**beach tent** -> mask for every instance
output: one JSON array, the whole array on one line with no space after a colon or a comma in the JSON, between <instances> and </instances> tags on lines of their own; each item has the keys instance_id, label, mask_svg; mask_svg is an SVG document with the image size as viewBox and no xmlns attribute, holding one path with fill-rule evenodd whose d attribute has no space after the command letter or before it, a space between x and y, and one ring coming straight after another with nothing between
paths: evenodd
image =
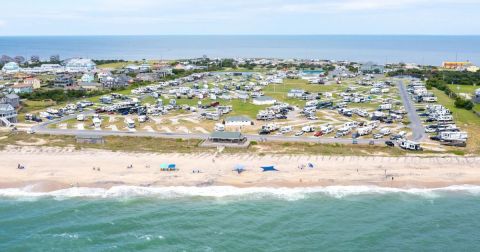
<instances>
[{"instance_id":1,"label":"beach tent","mask_svg":"<svg viewBox=\"0 0 480 252\"><path fill-rule=\"evenodd\" d=\"M308 168L314 168L314 165L312 163L308 163Z\"/></svg>"},{"instance_id":2,"label":"beach tent","mask_svg":"<svg viewBox=\"0 0 480 252\"><path fill-rule=\"evenodd\" d=\"M270 171L279 171L273 166L264 166L260 167L263 169L263 172Z\"/></svg>"},{"instance_id":3,"label":"beach tent","mask_svg":"<svg viewBox=\"0 0 480 252\"><path fill-rule=\"evenodd\" d=\"M160 166L160 170L163 171L174 171L178 170L176 168L176 164L170 164L162 163Z\"/></svg>"},{"instance_id":4,"label":"beach tent","mask_svg":"<svg viewBox=\"0 0 480 252\"><path fill-rule=\"evenodd\" d=\"M238 164L236 165L235 166L233 171L239 172L237 173L240 174L245 171L245 166L240 164Z\"/></svg>"},{"instance_id":5,"label":"beach tent","mask_svg":"<svg viewBox=\"0 0 480 252\"><path fill-rule=\"evenodd\" d=\"M168 164L162 163L160 166L160 170L163 171L167 171L168 169Z\"/></svg>"}]
</instances>

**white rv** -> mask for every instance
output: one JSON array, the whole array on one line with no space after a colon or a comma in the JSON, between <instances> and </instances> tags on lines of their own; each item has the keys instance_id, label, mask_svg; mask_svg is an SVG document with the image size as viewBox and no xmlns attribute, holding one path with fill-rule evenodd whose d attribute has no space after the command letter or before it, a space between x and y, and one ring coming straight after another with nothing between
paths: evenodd
<instances>
[{"instance_id":1,"label":"white rv","mask_svg":"<svg viewBox=\"0 0 480 252\"><path fill-rule=\"evenodd\" d=\"M440 132L438 136L441 141L466 141L468 138L468 133L466 132Z\"/></svg>"},{"instance_id":2,"label":"white rv","mask_svg":"<svg viewBox=\"0 0 480 252\"><path fill-rule=\"evenodd\" d=\"M361 127L357 129L358 134L361 136L367 135L371 133L372 132L372 128L367 126L365 127Z\"/></svg>"},{"instance_id":3,"label":"white rv","mask_svg":"<svg viewBox=\"0 0 480 252\"><path fill-rule=\"evenodd\" d=\"M215 124L214 130L220 132L226 131L225 130L225 125L220 123L216 123L218 124Z\"/></svg>"},{"instance_id":4,"label":"white rv","mask_svg":"<svg viewBox=\"0 0 480 252\"><path fill-rule=\"evenodd\" d=\"M323 132L321 133L325 135L330 133L333 132L334 128L332 125L329 124L321 126L320 131Z\"/></svg>"},{"instance_id":5,"label":"white rv","mask_svg":"<svg viewBox=\"0 0 480 252\"><path fill-rule=\"evenodd\" d=\"M420 145L419 143L407 140L400 140L399 142L399 146L403 149L410 150L419 151L423 150Z\"/></svg>"},{"instance_id":6,"label":"white rv","mask_svg":"<svg viewBox=\"0 0 480 252\"><path fill-rule=\"evenodd\" d=\"M126 126L131 129L135 128L135 124L134 120L133 120L130 118L126 118L124 122L125 122Z\"/></svg>"},{"instance_id":7,"label":"white rv","mask_svg":"<svg viewBox=\"0 0 480 252\"><path fill-rule=\"evenodd\" d=\"M101 126L102 121L101 120L99 117L94 117L93 120L93 124L95 128L100 128Z\"/></svg>"}]
</instances>

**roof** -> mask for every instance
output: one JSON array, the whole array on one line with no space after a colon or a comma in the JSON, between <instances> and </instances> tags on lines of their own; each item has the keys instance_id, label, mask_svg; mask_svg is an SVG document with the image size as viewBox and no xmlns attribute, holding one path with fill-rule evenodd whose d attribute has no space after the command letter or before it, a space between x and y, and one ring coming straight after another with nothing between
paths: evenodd
<instances>
[{"instance_id":1,"label":"roof","mask_svg":"<svg viewBox=\"0 0 480 252\"><path fill-rule=\"evenodd\" d=\"M268 101L275 100L274 98L267 96L262 96L254 98L254 100L263 101Z\"/></svg>"},{"instance_id":2,"label":"roof","mask_svg":"<svg viewBox=\"0 0 480 252\"><path fill-rule=\"evenodd\" d=\"M34 85L31 84L25 83L20 83L15 85L14 84L13 88L30 88Z\"/></svg>"},{"instance_id":3,"label":"roof","mask_svg":"<svg viewBox=\"0 0 480 252\"><path fill-rule=\"evenodd\" d=\"M249 117L245 116L230 116L232 117L228 117L224 120L226 121L235 122L252 121L251 120Z\"/></svg>"},{"instance_id":4,"label":"roof","mask_svg":"<svg viewBox=\"0 0 480 252\"><path fill-rule=\"evenodd\" d=\"M242 139L245 137L240 133L242 132L212 132L210 136L210 138L217 139Z\"/></svg>"},{"instance_id":5,"label":"roof","mask_svg":"<svg viewBox=\"0 0 480 252\"><path fill-rule=\"evenodd\" d=\"M0 104L0 111L8 111L6 112L14 111L13 105L12 107L10 104Z\"/></svg>"},{"instance_id":6,"label":"roof","mask_svg":"<svg viewBox=\"0 0 480 252\"><path fill-rule=\"evenodd\" d=\"M6 98L11 99L17 99L20 97L18 95L14 94L9 94L5 95Z\"/></svg>"}]
</instances>

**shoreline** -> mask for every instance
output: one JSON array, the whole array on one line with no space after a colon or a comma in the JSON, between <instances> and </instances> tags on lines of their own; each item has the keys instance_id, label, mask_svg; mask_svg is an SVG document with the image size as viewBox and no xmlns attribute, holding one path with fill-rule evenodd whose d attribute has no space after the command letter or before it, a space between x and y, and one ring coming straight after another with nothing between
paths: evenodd
<instances>
[{"instance_id":1,"label":"shoreline","mask_svg":"<svg viewBox=\"0 0 480 252\"><path fill-rule=\"evenodd\" d=\"M49 192L74 187L81 187L109 189L116 186L134 186L158 188L173 187L191 187L230 186L238 188L252 188L256 187L273 188L302 188L340 186L373 186L389 188L439 188L457 185L480 185L480 157L418 157L414 156L400 157L358 156L273 155L225 154L211 154L207 153L185 154L130 153L97 150L76 150L61 148L28 147L0 151L0 158L3 162L0 166L0 189L28 187L33 192ZM160 164L169 164L176 163L178 171L160 171ZM278 172L263 172L261 166L274 165ZM245 166L246 172L239 174L233 169L238 163ZM17 169L18 164L24 165L26 169ZM307 168L308 163L313 164L314 168Z\"/></svg>"}]
</instances>

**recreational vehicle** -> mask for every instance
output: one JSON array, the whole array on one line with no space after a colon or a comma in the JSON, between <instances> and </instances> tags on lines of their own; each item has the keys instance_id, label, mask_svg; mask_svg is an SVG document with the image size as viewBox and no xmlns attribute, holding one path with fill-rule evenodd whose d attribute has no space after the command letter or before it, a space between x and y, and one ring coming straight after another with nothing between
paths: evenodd
<instances>
[{"instance_id":1,"label":"recreational vehicle","mask_svg":"<svg viewBox=\"0 0 480 252\"><path fill-rule=\"evenodd\" d=\"M220 123L216 123L218 124L215 124L214 130L220 132L226 131L225 130L225 125Z\"/></svg>"},{"instance_id":2,"label":"recreational vehicle","mask_svg":"<svg viewBox=\"0 0 480 252\"><path fill-rule=\"evenodd\" d=\"M419 151L423 150L420 145L419 143L407 140L400 140L399 142L399 146L403 149L408 150Z\"/></svg>"},{"instance_id":3,"label":"recreational vehicle","mask_svg":"<svg viewBox=\"0 0 480 252\"><path fill-rule=\"evenodd\" d=\"M325 135L330 133L333 132L334 128L332 125L329 124L321 126L320 131Z\"/></svg>"},{"instance_id":4,"label":"recreational vehicle","mask_svg":"<svg viewBox=\"0 0 480 252\"><path fill-rule=\"evenodd\" d=\"M92 121L93 121L93 124L95 128L100 128L101 126L101 119L98 117L94 117Z\"/></svg>"},{"instance_id":5,"label":"recreational vehicle","mask_svg":"<svg viewBox=\"0 0 480 252\"><path fill-rule=\"evenodd\" d=\"M338 129L335 136L336 138L345 136L349 134L350 133L351 133L352 128L350 127L344 127L346 126L343 127Z\"/></svg>"},{"instance_id":6,"label":"recreational vehicle","mask_svg":"<svg viewBox=\"0 0 480 252\"><path fill-rule=\"evenodd\" d=\"M440 141L467 141L468 137L468 133L466 132L450 132L444 131L446 132L440 132L438 136Z\"/></svg>"},{"instance_id":7,"label":"recreational vehicle","mask_svg":"<svg viewBox=\"0 0 480 252\"><path fill-rule=\"evenodd\" d=\"M131 129L135 128L135 122L130 118L126 118L124 122L125 122L126 126Z\"/></svg>"}]
</instances>

